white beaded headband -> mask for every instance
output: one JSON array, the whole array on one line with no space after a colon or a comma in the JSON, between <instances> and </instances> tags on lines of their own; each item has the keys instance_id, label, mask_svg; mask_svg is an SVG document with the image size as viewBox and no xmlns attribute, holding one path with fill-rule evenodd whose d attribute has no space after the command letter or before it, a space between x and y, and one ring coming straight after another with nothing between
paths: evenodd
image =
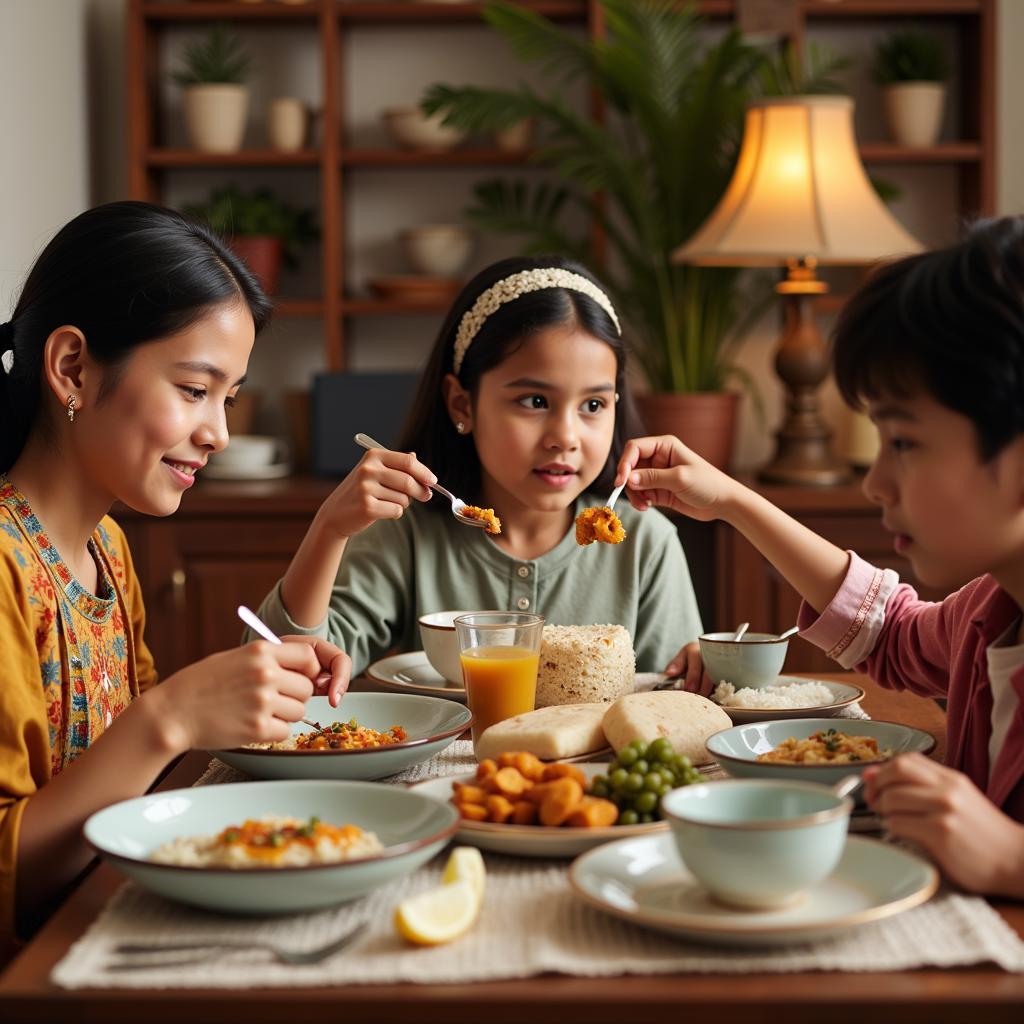
<instances>
[{"instance_id":1,"label":"white beaded headband","mask_svg":"<svg viewBox=\"0 0 1024 1024\"><path fill-rule=\"evenodd\" d=\"M480 295L472 306L462 317L456 335L453 356L453 372L458 375L467 350L488 317L502 305L529 293L550 288L565 288L585 294L603 308L613 322L617 331L621 336L621 326L608 296L593 282L579 274L561 268L544 268L518 272L497 282Z\"/></svg>"}]
</instances>

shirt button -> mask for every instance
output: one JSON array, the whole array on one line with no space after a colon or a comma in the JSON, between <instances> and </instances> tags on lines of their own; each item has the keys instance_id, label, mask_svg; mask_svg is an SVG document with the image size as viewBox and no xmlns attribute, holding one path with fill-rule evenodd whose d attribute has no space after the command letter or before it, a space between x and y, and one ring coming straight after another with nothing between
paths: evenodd
<instances>
[{"instance_id":1,"label":"shirt button","mask_svg":"<svg viewBox=\"0 0 1024 1024\"><path fill-rule=\"evenodd\" d=\"M525 610L529 608L530 604L530 600L524 597L517 600L517 607L521 610Z\"/></svg>"},{"instance_id":2,"label":"shirt button","mask_svg":"<svg viewBox=\"0 0 1024 1024\"><path fill-rule=\"evenodd\" d=\"M112 722L112 715L108 710L105 715L105 726L109 727Z\"/></svg>"},{"instance_id":3,"label":"shirt button","mask_svg":"<svg viewBox=\"0 0 1024 1024\"><path fill-rule=\"evenodd\" d=\"M530 573L529 567L525 565L520 565L517 570L518 576L522 578L527 578Z\"/></svg>"}]
</instances>

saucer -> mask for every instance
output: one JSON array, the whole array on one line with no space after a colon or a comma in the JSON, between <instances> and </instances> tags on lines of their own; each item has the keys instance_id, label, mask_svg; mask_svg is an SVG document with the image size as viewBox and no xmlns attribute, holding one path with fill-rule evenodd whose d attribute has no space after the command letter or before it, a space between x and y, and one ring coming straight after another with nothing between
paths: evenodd
<instances>
[{"instance_id":1,"label":"saucer","mask_svg":"<svg viewBox=\"0 0 1024 1024\"><path fill-rule=\"evenodd\" d=\"M776 684L819 682L833 693L833 701L827 704L803 707L753 708L728 707L719 705L736 725L779 719L820 718L828 718L835 717L844 709L864 699L865 692L862 688L852 685L822 680L817 680L794 676L780 675Z\"/></svg>"},{"instance_id":2,"label":"saucer","mask_svg":"<svg viewBox=\"0 0 1024 1024\"><path fill-rule=\"evenodd\" d=\"M927 901L939 887L938 871L922 858L896 845L850 835L839 863L832 875L812 888L794 905L771 911L751 911L732 909L712 899L682 864L671 834L660 833L612 842L585 853L572 864L569 877L574 892L588 904L634 924L684 938L734 946L778 946L813 941L902 912Z\"/></svg>"},{"instance_id":3,"label":"saucer","mask_svg":"<svg viewBox=\"0 0 1024 1024\"><path fill-rule=\"evenodd\" d=\"M262 466L238 467L225 464L218 465L214 460L201 470L202 478L217 480L265 480L282 478L288 476L292 471L292 466L290 462L282 462Z\"/></svg>"},{"instance_id":4,"label":"saucer","mask_svg":"<svg viewBox=\"0 0 1024 1024\"><path fill-rule=\"evenodd\" d=\"M366 671L367 678L387 688L401 692L448 698L462 702L466 702L466 693L464 688L448 681L432 668L423 650L385 657L371 664Z\"/></svg>"}]
</instances>

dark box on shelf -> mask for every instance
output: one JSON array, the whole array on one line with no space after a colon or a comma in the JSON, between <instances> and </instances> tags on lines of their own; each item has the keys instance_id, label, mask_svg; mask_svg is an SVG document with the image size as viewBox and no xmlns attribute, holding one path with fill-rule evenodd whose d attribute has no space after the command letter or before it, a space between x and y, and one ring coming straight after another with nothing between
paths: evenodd
<instances>
[{"instance_id":1,"label":"dark box on shelf","mask_svg":"<svg viewBox=\"0 0 1024 1024\"><path fill-rule=\"evenodd\" d=\"M311 415L311 454L312 470L317 476L340 477L345 475L359 462L364 450L356 445L352 437L358 432L364 432L386 446L394 446L411 407L419 377L417 373L372 373L338 372L316 374L313 385Z\"/></svg>"}]
</instances>

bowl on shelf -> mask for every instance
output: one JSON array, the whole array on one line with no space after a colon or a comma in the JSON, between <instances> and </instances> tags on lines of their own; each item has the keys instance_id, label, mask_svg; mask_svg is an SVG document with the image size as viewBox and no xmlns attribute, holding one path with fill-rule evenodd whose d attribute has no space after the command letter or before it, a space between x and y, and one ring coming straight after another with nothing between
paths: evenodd
<instances>
[{"instance_id":1,"label":"bowl on shelf","mask_svg":"<svg viewBox=\"0 0 1024 1024\"><path fill-rule=\"evenodd\" d=\"M452 149L462 141L464 134L461 130L441 124L442 119L439 115L428 116L416 107L400 107L385 109L381 115L388 132L398 144L404 147L427 152L442 152Z\"/></svg>"},{"instance_id":2,"label":"bowl on shelf","mask_svg":"<svg viewBox=\"0 0 1024 1024\"><path fill-rule=\"evenodd\" d=\"M499 151L513 153L525 152L533 147L536 131L536 122L534 118L524 118L524 119L496 132L494 136L495 145Z\"/></svg>"},{"instance_id":3,"label":"bowl on shelf","mask_svg":"<svg viewBox=\"0 0 1024 1024\"><path fill-rule=\"evenodd\" d=\"M408 259L417 272L435 277L448 278L456 276L464 267L471 254L475 239L472 231L458 224L428 224L405 230L400 233L399 238Z\"/></svg>"}]
</instances>

